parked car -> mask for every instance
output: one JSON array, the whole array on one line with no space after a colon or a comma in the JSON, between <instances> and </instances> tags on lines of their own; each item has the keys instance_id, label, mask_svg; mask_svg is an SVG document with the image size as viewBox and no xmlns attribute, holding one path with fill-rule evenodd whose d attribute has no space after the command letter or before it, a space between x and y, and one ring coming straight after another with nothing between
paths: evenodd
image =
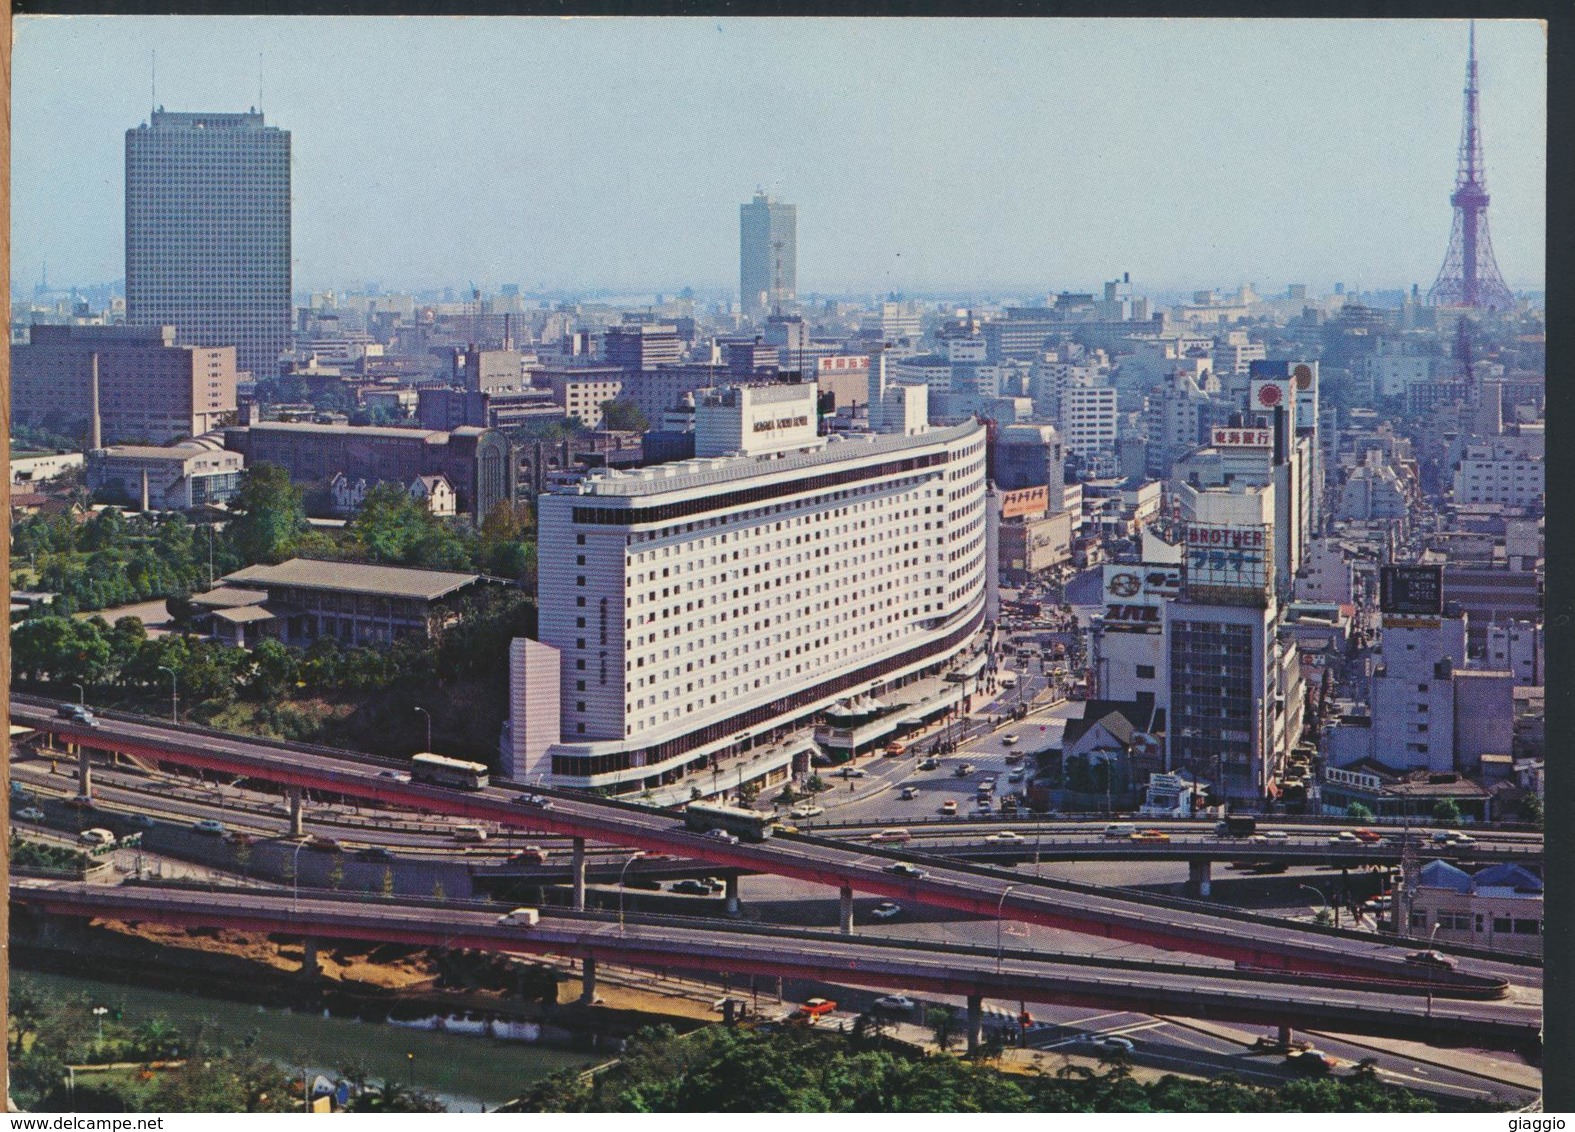
<instances>
[{"instance_id":1,"label":"parked car","mask_svg":"<svg viewBox=\"0 0 1575 1132\"><path fill-rule=\"evenodd\" d=\"M852 766L846 766L838 773L845 779L853 779L866 777L867 773L863 768Z\"/></svg>"},{"instance_id":2,"label":"parked car","mask_svg":"<svg viewBox=\"0 0 1575 1132\"><path fill-rule=\"evenodd\" d=\"M673 893L686 895L709 896L714 894L710 887L697 879L689 878L674 883L670 888Z\"/></svg>"},{"instance_id":3,"label":"parked car","mask_svg":"<svg viewBox=\"0 0 1575 1132\"><path fill-rule=\"evenodd\" d=\"M874 1008L883 1012L896 1013L905 1013L916 1009L917 1003L907 996L900 994L892 994L876 999L873 1004Z\"/></svg>"},{"instance_id":4,"label":"parked car","mask_svg":"<svg viewBox=\"0 0 1575 1132\"><path fill-rule=\"evenodd\" d=\"M214 836L221 836L227 831L224 823L211 819L201 819L192 825L193 832Z\"/></svg>"},{"instance_id":5,"label":"parked car","mask_svg":"<svg viewBox=\"0 0 1575 1132\"><path fill-rule=\"evenodd\" d=\"M1424 950L1407 954L1406 959L1407 963L1439 969L1452 970L1456 965L1454 960L1435 950Z\"/></svg>"},{"instance_id":6,"label":"parked car","mask_svg":"<svg viewBox=\"0 0 1575 1132\"><path fill-rule=\"evenodd\" d=\"M903 910L900 904L888 901L876 906L871 913L874 918L882 920L887 920L898 916Z\"/></svg>"},{"instance_id":7,"label":"parked car","mask_svg":"<svg viewBox=\"0 0 1575 1132\"><path fill-rule=\"evenodd\" d=\"M927 872L907 862L900 862L887 867L885 871L895 875L908 877L914 879L921 879L927 876Z\"/></svg>"},{"instance_id":8,"label":"parked car","mask_svg":"<svg viewBox=\"0 0 1575 1132\"><path fill-rule=\"evenodd\" d=\"M976 800L976 813L987 814L993 813L993 807L992 802L987 798L981 797Z\"/></svg>"},{"instance_id":9,"label":"parked car","mask_svg":"<svg viewBox=\"0 0 1575 1132\"><path fill-rule=\"evenodd\" d=\"M41 822L45 820L45 813L40 809L36 807L27 807L16 811L15 817L20 820L34 822Z\"/></svg>"},{"instance_id":10,"label":"parked car","mask_svg":"<svg viewBox=\"0 0 1575 1132\"><path fill-rule=\"evenodd\" d=\"M735 845L739 843L739 838L733 834L721 829L709 829L702 835L709 839L730 845Z\"/></svg>"},{"instance_id":11,"label":"parked car","mask_svg":"<svg viewBox=\"0 0 1575 1132\"><path fill-rule=\"evenodd\" d=\"M949 799L942 802L940 809L941 813L946 816L953 816L957 814L958 810L958 805L957 800Z\"/></svg>"}]
</instances>

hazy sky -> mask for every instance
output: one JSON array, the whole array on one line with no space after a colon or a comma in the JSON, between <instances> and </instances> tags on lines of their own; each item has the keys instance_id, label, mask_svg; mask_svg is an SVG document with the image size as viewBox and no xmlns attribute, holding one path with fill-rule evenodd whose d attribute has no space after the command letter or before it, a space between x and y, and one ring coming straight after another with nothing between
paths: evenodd
<instances>
[{"instance_id":1,"label":"hazy sky","mask_svg":"<svg viewBox=\"0 0 1575 1132\"><path fill-rule=\"evenodd\" d=\"M798 206L799 291L1088 288L1125 270L1142 291L1176 286L1431 285L1445 254L1462 106L1467 24L1447 21L1355 21L29 17L17 18L13 76L13 272L17 286L31 287L46 260L52 283L99 283L123 276L123 133L148 117L151 52L157 51L157 101L170 110L242 111L258 101L259 54L267 121L292 131L296 289L376 282L387 288L519 282L526 287L737 287L738 206L759 187ZM1491 228L1500 266L1512 288L1543 285L1546 62L1541 24L1478 22Z\"/></svg>"}]
</instances>

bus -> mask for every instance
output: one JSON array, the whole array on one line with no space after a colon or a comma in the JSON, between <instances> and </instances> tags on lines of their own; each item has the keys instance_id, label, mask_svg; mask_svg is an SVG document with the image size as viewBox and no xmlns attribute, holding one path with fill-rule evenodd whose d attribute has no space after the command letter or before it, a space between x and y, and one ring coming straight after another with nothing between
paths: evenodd
<instances>
[{"instance_id":1,"label":"bus","mask_svg":"<svg viewBox=\"0 0 1575 1132\"><path fill-rule=\"evenodd\" d=\"M758 842L770 837L777 819L775 815L747 809L712 803L690 802L685 811L685 823L687 828L694 832L704 833L713 830L722 830L744 840Z\"/></svg>"},{"instance_id":2,"label":"bus","mask_svg":"<svg viewBox=\"0 0 1575 1132\"><path fill-rule=\"evenodd\" d=\"M488 768L483 764L459 760L425 752L413 755L411 777L415 781L476 791L489 785Z\"/></svg>"}]
</instances>

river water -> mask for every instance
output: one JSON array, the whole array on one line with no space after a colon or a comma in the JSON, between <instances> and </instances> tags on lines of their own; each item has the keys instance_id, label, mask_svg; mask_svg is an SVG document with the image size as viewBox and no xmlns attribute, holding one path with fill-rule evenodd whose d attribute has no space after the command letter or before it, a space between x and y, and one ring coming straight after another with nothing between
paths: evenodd
<instances>
[{"instance_id":1,"label":"river water","mask_svg":"<svg viewBox=\"0 0 1575 1132\"><path fill-rule=\"evenodd\" d=\"M71 976L21 970L13 971L13 981L33 983L46 994L70 997L86 994L96 1003L124 1010L124 1020L131 1025L159 1015L186 1032L205 1019L211 1032L221 1033L220 1043L233 1046L255 1031L254 1049L279 1063L336 1078L340 1068L354 1061L366 1067L372 1080L394 1079L435 1093L451 1111L475 1111L496 1106L526 1091L537 1080L561 1069L585 1067L604 1059L593 1054L454 1034L403 1029L387 1025L308 1014Z\"/></svg>"}]
</instances>

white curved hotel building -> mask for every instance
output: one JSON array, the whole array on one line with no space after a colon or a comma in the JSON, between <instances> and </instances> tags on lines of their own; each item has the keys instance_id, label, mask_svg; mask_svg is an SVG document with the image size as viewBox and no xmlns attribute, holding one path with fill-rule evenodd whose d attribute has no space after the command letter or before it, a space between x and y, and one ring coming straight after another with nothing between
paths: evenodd
<instances>
[{"instance_id":1,"label":"white curved hotel building","mask_svg":"<svg viewBox=\"0 0 1575 1132\"><path fill-rule=\"evenodd\" d=\"M516 778L545 773L558 785L628 792L665 786L699 770L718 768L732 786L729 758L811 725L817 713L842 698L874 690L941 665L966 646L983 621L985 584L985 429L977 423L894 435L868 434L826 441L813 435L814 415L770 419L781 387L748 389L740 432L809 426L799 451L687 460L624 474L603 473L539 499L539 640L557 652L558 738L532 766L515 766ZM751 762L749 777L779 769Z\"/></svg>"}]
</instances>

